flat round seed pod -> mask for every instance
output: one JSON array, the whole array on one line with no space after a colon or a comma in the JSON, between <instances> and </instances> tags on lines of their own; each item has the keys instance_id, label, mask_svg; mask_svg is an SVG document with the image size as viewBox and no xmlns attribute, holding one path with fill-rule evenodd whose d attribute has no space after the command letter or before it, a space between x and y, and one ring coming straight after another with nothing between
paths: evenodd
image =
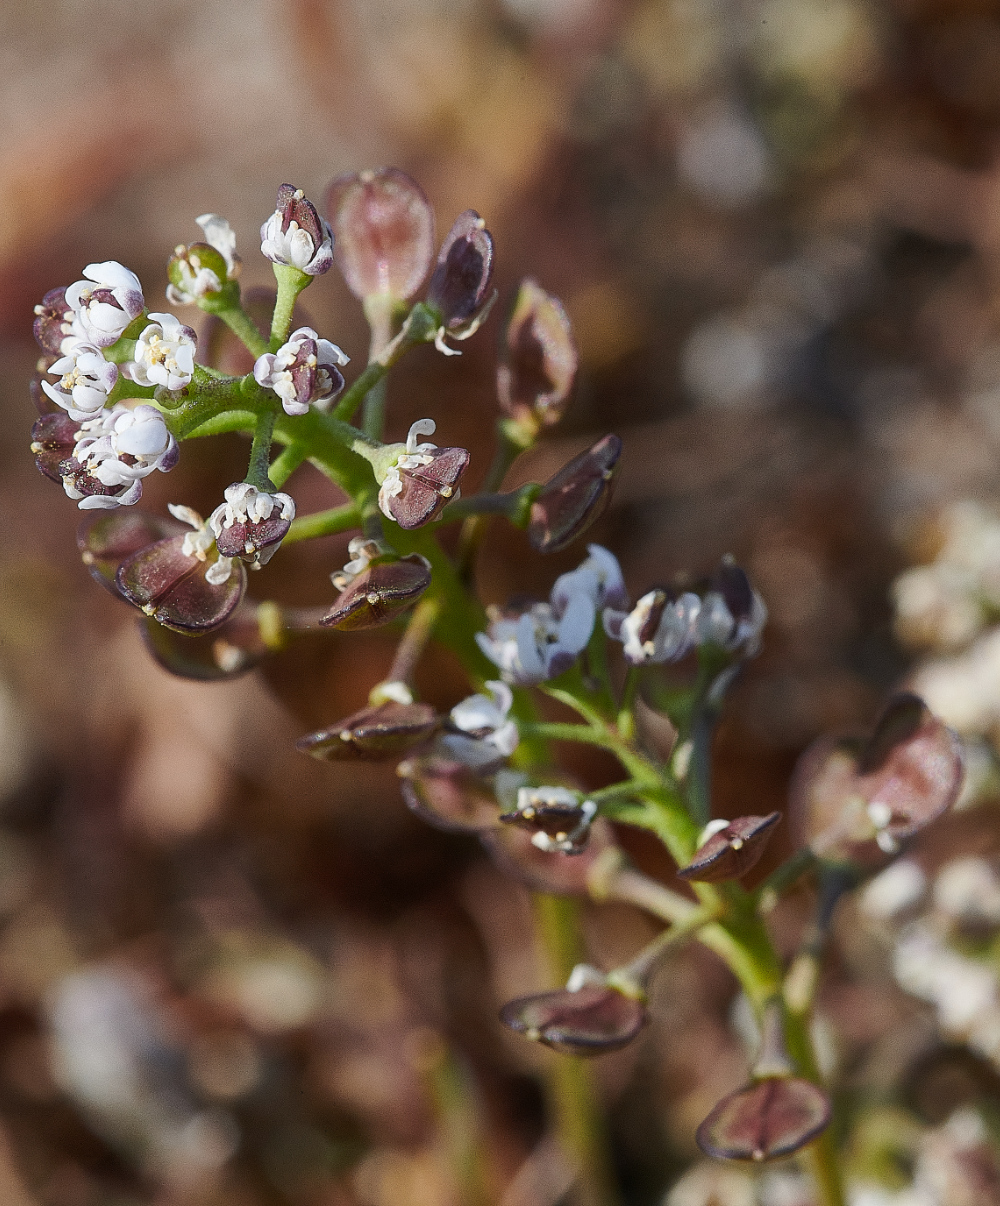
<instances>
[{"instance_id":1,"label":"flat round seed pod","mask_svg":"<svg viewBox=\"0 0 1000 1206\"><path fill-rule=\"evenodd\" d=\"M390 700L376 706L366 708L325 729L309 734L295 742L298 750L324 760L380 760L395 757L429 739L439 725L439 718L432 706L420 703L404 704Z\"/></svg>"},{"instance_id":2,"label":"flat round seed pod","mask_svg":"<svg viewBox=\"0 0 1000 1206\"><path fill-rule=\"evenodd\" d=\"M422 819L436 828L450 832L481 833L495 828L499 818L499 806L489 786L464 764L432 755L405 760L398 767L403 797L407 807Z\"/></svg>"},{"instance_id":3,"label":"flat round seed pod","mask_svg":"<svg viewBox=\"0 0 1000 1206\"><path fill-rule=\"evenodd\" d=\"M131 510L120 509L115 511L93 513L80 524L77 534L77 544L83 561L96 581L118 597L122 597L115 580L118 567L125 560L149 545L186 532L186 526L173 519Z\"/></svg>"},{"instance_id":4,"label":"flat round seed pod","mask_svg":"<svg viewBox=\"0 0 1000 1206\"><path fill-rule=\"evenodd\" d=\"M678 876L690 882L719 882L740 878L755 866L761 857L773 831L782 814L776 811L766 816L749 816L737 818L715 833L698 848L690 864L678 870Z\"/></svg>"},{"instance_id":5,"label":"flat round seed pod","mask_svg":"<svg viewBox=\"0 0 1000 1206\"><path fill-rule=\"evenodd\" d=\"M347 631L361 630L376 627L390 622L407 611L427 588L431 580L430 567L426 560L416 553L396 560L375 561L344 589L333 608L319 621L321 625Z\"/></svg>"},{"instance_id":6,"label":"flat round seed pod","mask_svg":"<svg viewBox=\"0 0 1000 1206\"><path fill-rule=\"evenodd\" d=\"M216 563L183 554L184 536L176 536L148 546L122 562L116 574L116 583L123 596L157 622L180 632L207 632L222 626L239 604L246 587L246 571L241 562L233 560L228 578L223 583L213 584L206 579L206 573Z\"/></svg>"},{"instance_id":7,"label":"flat round seed pod","mask_svg":"<svg viewBox=\"0 0 1000 1206\"><path fill-rule=\"evenodd\" d=\"M695 1139L704 1154L720 1159L761 1162L787 1156L799 1150L820 1134L830 1121L831 1107L827 1095L817 1086L801 1078L771 1077L752 1083L722 1099L698 1128Z\"/></svg>"},{"instance_id":8,"label":"flat round seed pod","mask_svg":"<svg viewBox=\"0 0 1000 1206\"><path fill-rule=\"evenodd\" d=\"M503 1023L527 1038L568 1054L593 1056L615 1051L627 1045L637 1036L649 1018L644 1003L605 985L588 983L575 992L566 989L520 998L506 1004L499 1013Z\"/></svg>"}]
</instances>

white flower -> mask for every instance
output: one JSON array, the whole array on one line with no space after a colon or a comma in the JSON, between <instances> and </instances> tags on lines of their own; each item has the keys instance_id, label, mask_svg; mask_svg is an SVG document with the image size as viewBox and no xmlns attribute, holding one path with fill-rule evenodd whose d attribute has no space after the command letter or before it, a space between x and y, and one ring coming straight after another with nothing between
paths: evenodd
<instances>
[{"instance_id":1,"label":"white flower","mask_svg":"<svg viewBox=\"0 0 1000 1206\"><path fill-rule=\"evenodd\" d=\"M351 539L348 545L349 560L342 569L331 574L331 581L335 588L342 591L360 574L366 570L372 560L385 554L387 550L377 541L360 536Z\"/></svg>"},{"instance_id":2,"label":"white flower","mask_svg":"<svg viewBox=\"0 0 1000 1206\"><path fill-rule=\"evenodd\" d=\"M463 700L450 711L451 723L461 732L441 734L439 742L448 756L467 765L480 769L512 754L519 742L519 734L516 722L507 718L514 698L508 684L498 681L488 681L485 685L489 695L476 694Z\"/></svg>"},{"instance_id":3,"label":"white flower","mask_svg":"<svg viewBox=\"0 0 1000 1206\"><path fill-rule=\"evenodd\" d=\"M570 829L551 834L541 827L531 837L532 845L545 852L575 853L580 850L588 829L597 812L597 804L591 800L580 801L577 793L559 786L520 787L517 797L517 812L527 819L532 820L540 814L542 819L547 809L573 810L576 814L576 824Z\"/></svg>"},{"instance_id":4,"label":"white flower","mask_svg":"<svg viewBox=\"0 0 1000 1206\"><path fill-rule=\"evenodd\" d=\"M537 603L516 617L494 616L487 633L476 633L476 640L484 654L499 667L505 681L521 685L538 684L564 672L586 646L593 630L596 614L592 601L585 593L571 595L563 615L559 617L549 603Z\"/></svg>"},{"instance_id":5,"label":"white flower","mask_svg":"<svg viewBox=\"0 0 1000 1206\"><path fill-rule=\"evenodd\" d=\"M79 509L106 509L136 503L142 492L141 480L156 470L168 472L177 462L177 443L167 429L161 413L152 406L140 405L132 409L121 403L84 423L78 431L72 457L80 465L80 471L63 477L64 489L68 496L79 501ZM88 488L94 484L119 493L93 493Z\"/></svg>"},{"instance_id":6,"label":"white flower","mask_svg":"<svg viewBox=\"0 0 1000 1206\"><path fill-rule=\"evenodd\" d=\"M746 656L753 656L759 651L761 634L768 618L766 606L757 592L752 592L749 613L734 617L721 592L709 591L704 597L695 625L695 636L698 644L713 643L730 652L742 647Z\"/></svg>"},{"instance_id":7,"label":"white flower","mask_svg":"<svg viewBox=\"0 0 1000 1206\"><path fill-rule=\"evenodd\" d=\"M229 528L238 523L259 523L270 518L277 508L280 519L291 521L295 515L295 502L288 494L263 492L250 483L242 482L227 487L224 493L225 502L215 509L209 519L209 523L217 538L224 528Z\"/></svg>"},{"instance_id":8,"label":"white flower","mask_svg":"<svg viewBox=\"0 0 1000 1206\"><path fill-rule=\"evenodd\" d=\"M181 550L183 555L192 557L204 563L208 558L208 552L216 541L211 529L210 521L203 521L200 515L190 507L178 504L168 504L168 510L178 520L191 526L195 530L185 535ZM205 573L205 580L212 585L220 585L226 582L231 575L233 558L220 556Z\"/></svg>"},{"instance_id":9,"label":"white flower","mask_svg":"<svg viewBox=\"0 0 1000 1206\"><path fill-rule=\"evenodd\" d=\"M239 274L241 263L239 258L235 253L236 236L229 222L222 216L212 213L206 213L194 219L205 235L205 241L223 256L227 267L227 279L232 280Z\"/></svg>"},{"instance_id":10,"label":"white flower","mask_svg":"<svg viewBox=\"0 0 1000 1206\"><path fill-rule=\"evenodd\" d=\"M264 353L254 364L254 377L261 386L273 389L278 394L287 415L306 414L312 404L324 410L344 386L344 378L338 369L349 362L349 358L336 344L320 338L313 328L303 327L296 330L276 353Z\"/></svg>"},{"instance_id":11,"label":"white flower","mask_svg":"<svg viewBox=\"0 0 1000 1206\"><path fill-rule=\"evenodd\" d=\"M109 347L116 342L132 321L142 313L144 304L141 285L136 275L114 260L87 265L82 272L86 279L70 285L66 292L66 302L73 310L82 335L99 348Z\"/></svg>"},{"instance_id":12,"label":"white flower","mask_svg":"<svg viewBox=\"0 0 1000 1206\"><path fill-rule=\"evenodd\" d=\"M390 519L395 518L389 505L389 499L396 497L402 492L403 482L401 471L414 471L431 464L438 446L430 442L418 443L418 437L422 435L433 435L436 429L436 422L429 417L414 422L409 429L404 451L397 460L394 466L390 467L381 485L378 498L380 510Z\"/></svg>"},{"instance_id":13,"label":"white flower","mask_svg":"<svg viewBox=\"0 0 1000 1206\"><path fill-rule=\"evenodd\" d=\"M62 375L55 385L42 381L42 388L49 398L69 413L71 418L82 421L92 418L102 410L118 378L118 368L106 360L100 350L93 345L67 339L62 342L71 346L71 352L54 362L47 372Z\"/></svg>"},{"instance_id":14,"label":"white flower","mask_svg":"<svg viewBox=\"0 0 1000 1206\"><path fill-rule=\"evenodd\" d=\"M123 367L124 375L140 386L163 386L171 390L181 389L192 380L196 342L195 332L171 314L152 313L147 316L151 321L137 339L133 361Z\"/></svg>"},{"instance_id":15,"label":"white flower","mask_svg":"<svg viewBox=\"0 0 1000 1206\"><path fill-rule=\"evenodd\" d=\"M696 625L702 604L698 596L688 591L673 601L663 590L652 590L642 597L631 611L627 613L608 607L603 614L604 628L608 635L624 644L624 656L631 664L660 663L679 660L696 644Z\"/></svg>"},{"instance_id":16,"label":"white flower","mask_svg":"<svg viewBox=\"0 0 1000 1206\"><path fill-rule=\"evenodd\" d=\"M226 278L221 278L217 270L222 268L213 256L214 268L203 262L203 252L199 253L197 245L187 247L182 244L176 248L168 270L173 278L166 289L167 300L174 304L194 304L207 295L221 292L224 282L236 279L242 263L235 253L235 234L227 220L219 215L210 213L202 215L195 220L205 234L205 242L223 258Z\"/></svg>"},{"instance_id":17,"label":"white flower","mask_svg":"<svg viewBox=\"0 0 1000 1206\"><path fill-rule=\"evenodd\" d=\"M587 546L589 555L576 570L563 574L556 581L549 598L557 610L564 611L573 593L583 593L590 597L597 612L606 607L627 609L629 605L627 592L619 563L616 557L602 546L592 544Z\"/></svg>"},{"instance_id":18,"label":"white flower","mask_svg":"<svg viewBox=\"0 0 1000 1206\"><path fill-rule=\"evenodd\" d=\"M317 214L314 206L305 199L303 191L283 184L279 190L277 209L261 227L261 250L263 255L274 263L292 266L309 275L318 275L326 272L333 263L333 235L329 224Z\"/></svg>"}]
</instances>

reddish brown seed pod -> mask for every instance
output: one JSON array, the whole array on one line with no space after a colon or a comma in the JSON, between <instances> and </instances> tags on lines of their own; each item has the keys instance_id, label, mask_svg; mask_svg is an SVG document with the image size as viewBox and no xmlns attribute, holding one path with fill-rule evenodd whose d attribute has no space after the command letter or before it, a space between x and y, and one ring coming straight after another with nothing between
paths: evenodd
<instances>
[{"instance_id":1,"label":"reddish brown seed pod","mask_svg":"<svg viewBox=\"0 0 1000 1206\"><path fill-rule=\"evenodd\" d=\"M773 831L782 814L776 811L764 816L747 816L734 819L711 835L698 849L689 864L677 871L678 876L690 882L716 883L740 878L754 867L761 857Z\"/></svg>"},{"instance_id":2,"label":"reddish brown seed pod","mask_svg":"<svg viewBox=\"0 0 1000 1206\"><path fill-rule=\"evenodd\" d=\"M130 602L156 621L179 632L208 632L220 627L232 614L241 600L246 586L246 571L241 561L233 561L228 575L223 582L210 582L206 575L219 563L183 553L184 536L179 535L147 546L124 560L118 568L115 579L118 590Z\"/></svg>"},{"instance_id":3,"label":"reddish brown seed pod","mask_svg":"<svg viewBox=\"0 0 1000 1206\"><path fill-rule=\"evenodd\" d=\"M824 1130L831 1118L831 1108L828 1096L819 1087L804 1079L792 1077L768 1077L752 1083L722 1099L698 1128L695 1140L705 1154L718 1159L761 1162L787 1156L801 1149Z\"/></svg>"},{"instance_id":4,"label":"reddish brown seed pod","mask_svg":"<svg viewBox=\"0 0 1000 1206\"><path fill-rule=\"evenodd\" d=\"M439 726L439 717L430 705L419 703L405 704L388 700L380 704L363 709L327 728L300 738L296 743L296 748L319 759L332 761L351 760L382 760L395 757L428 740Z\"/></svg>"},{"instance_id":5,"label":"reddish brown seed pod","mask_svg":"<svg viewBox=\"0 0 1000 1206\"><path fill-rule=\"evenodd\" d=\"M401 779L402 794L407 807L423 820L436 828L449 832L481 833L495 828L499 818L499 806L487 783L465 764L435 755L412 757L399 764L397 771Z\"/></svg>"},{"instance_id":6,"label":"reddish brown seed pod","mask_svg":"<svg viewBox=\"0 0 1000 1206\"><path fill-rule=\"evenodd\" d=\"M415 553L401 558L374 561L345 587L333 608L318 621L321 625L347 631L361 630L376 627L390 622L410 609L430 584L431 578L430 566L424 558Z\"/></svg>"},{"instance_id":7,"label":"reddish brown seed pod","mask_svg":"<svg viewBox=\"0 0 1000 1206\"><path fill-rule=\"evenodd\" d=\"M546 483L532 504L527 532L532 547L542 553L560 552L586 531L601 515L610 501L614 478L622 447L620 437L610 433L569 462Z\"/></svg>"},{"instance_id":8,"label":"reddish brown seed pod","mask_svg":"<svg viewBox=\"0 0 1000 1206\"><path fill-rule=\"evenodd\" d=\"M77 534L77 545L83 561L94 579L119 598L123 597L115 580L117 571L122 562L150 545L185 532L185 526L174 519L131 510L93 513L80 524Z\"/></svg>"},{"instance_id":9,"label":"reddish brown seed pod","mask_svg":"<svg viewBox=\"0 0 1000 1206\"><path fill-rule=\"evenodd\" d=\"M583 985L576 991L565 989L519 998L506 1004L499 1013L503 1023L527 1038L568 1054L594 1056L621 1049L635 1039L649 1019L644 1003L609 986L600 983Z\"/></svg>"}]
</instances>

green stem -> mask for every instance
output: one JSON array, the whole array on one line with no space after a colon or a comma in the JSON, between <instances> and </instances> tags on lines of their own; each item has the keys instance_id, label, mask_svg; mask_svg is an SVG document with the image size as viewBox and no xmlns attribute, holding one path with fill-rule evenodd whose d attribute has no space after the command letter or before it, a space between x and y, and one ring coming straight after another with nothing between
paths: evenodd
<instances>
[{"instance_id":1,"label":"green stem","mask_svg":"<svg viewBox=\"0 0 1000 1206\"><path fill-rule=\"evenodd\" d=\"M277 284L277 297L273 313L270 337L270 352L276 352L287 340L293 323L294 309L298 295L315 279L291 265L274 263L272 265Z\"/></svg>"},{"instance_id":2,"label":"green stem","mask_svg":"<svg viewBox=\"0 0 1000 1206\"><path fill-rule=\"evenodd\" d=\"M484 494L498 491L507 472L517 457L526 446L512 439L504 423L500 421L497 425L497 447L492 464L480 489ZM463 580L468 580L476 553L485 534L489 519L479 515L473 515L466 519L459 538L458 557L459 572Z\"/></svg>"},{"instance_id":3,"label":"green stem","mask_svg":"<svg viewBox=\"0 0 1000 1206\"><path fill-rule=\"evenodd\" d=\"M362 429L366 435L375 440L382 440L384 433L385 418L387 397L387 381L384 374L368 392L364 399L362 415Z\"/></svg>"},{"instance_id":4,"label":"green stem","mask_svg":"<svg viewBox=\"0 0 1000 1206\"><path fill-rule=\"evenodd\" d=\"M422 599L411 614L404 634L397 648L387 679L393 682L401 682L411 686L415 668L432 635L434 627L442 609L443 601L440 597L431 596Z\"/></svg>"},{"instance_id":5,"label":"green stem","mask_svg":"<svg viewBox=\"0 0 1000 1206\"><path fill-rule=\"evenodd\" d=\"M358 527L361 519L359 510L354 502L350 502L324 511L298 517L293 521L290 529L284 540L285 544L331 535Z\"/></svg>"},{"instance_id":6,"label":"green stem","mask_svg":"<svg viewBox=\"0 0 1000 1206\"><path fill-rule=\"evenodd\" d=\"M308 457L308 446L301 442L295 442L286 446L270 465L269 475L276 488L280 489L291 475Z\"/></svg>"},{"instance_id":7,"label":"green stem","mask_svg":"<svg viewBox=\"0 0 1000 1206\"><path fill-rule=\"evenodd\" d=\"M270 493L274 492L275 487L269 476L270 452L277 415L277 407L262 410L259 414L253 435L248 468L245 481L262 491Z\"/></svg>"},{"instance_id":8,"label":"green stem","mask_svg":"<svg viewBox=\"0 0 1000 1206\"><path fill-rule=\"evenodd\" d=\"M581 1206L619 1206L621 1200L614 1178L603 1119L594 1086L591 1066L582 1057L558 1054L548 1064L548 1093L558 1139L565 1156L574 1165L577 1176L574 1199ZM549 978L563 984L583 954L579 934L576 902L569 898L536 894L534 898L536 936L548 966Z\"/></svg>"}]
</instances>

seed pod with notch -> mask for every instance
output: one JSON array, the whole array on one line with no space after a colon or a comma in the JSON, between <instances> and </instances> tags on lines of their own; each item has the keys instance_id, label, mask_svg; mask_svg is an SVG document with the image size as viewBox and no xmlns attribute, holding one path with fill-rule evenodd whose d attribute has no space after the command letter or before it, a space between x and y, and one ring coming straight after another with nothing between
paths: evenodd
<instances>
[{"instance_id":1,"label":"seed pod with notch","mask_svg":"<svg viewBox=\"0 0 1000 1206\"><path fill-rule=\"evenodd\" d=\"M430 584L431 578L430 564L419 554L410 554L401 558L385 557L374 560L345 587L335 605L319 622L323 626L348 631L372 628L391 622L411 608Z\"/></svg>"},{"instance_id":2,"label":"seed pod with notch","mask_svg":"<svg viewBox=\"0 0 1000 1206\"><path fill-rule=\"evenodd\" d=\"M793 1154L817 1137L831 1121L830 1101L824 1091L814 1084L801 1078L780 1076L758 1079L722 1099L697 1129L696 1140L703 1153L715 1158L741 1161L764 1162Z\"/></svg>"},{"instance_id":3,"label":"seed pod with notch","mask_svg":"<svg viewBox=\"0 0 1000 1206\"><path fill-rule=\"evenodd\" d=\"M649 1020L644 1001L627 995L608 984L604 977L591 969L585 969L590 975L577 976L582 969L577 968L569 983L574 987L519 998L506 1004L500 1011L501 1022L532 1041L539 1042L563 1053L592 1056L619 1050L634 1040Z\"/></svg>"},{"instance_id":4,"label":"seed pod with notch","mask_svg":"<svg viewBox=\"0 0 1000 1206\"><path fill-rule=\"evenodd\" d=\"M323 760L381 760L395 757L428 740L438 727L439 718L431 705L419 703L403 704L390 699L380 704L363 709L327 728L303 737L296 742L297 749Z\"/></svg>"},{"instance_id":5,"label":"seed pod with notch","mask_svg":"<svg viewBox=\"0 0 1000 1206\"><path fill-rule=\"evenodd\" d=\"M568 403L578 364L578 356L568 317L558 299L548 294L533 280L527 279L522 282L507 324L497 371L497 386L500 408L532 440L541 429L556 424L562 416Z\"/></svg>"}]
</instances>

